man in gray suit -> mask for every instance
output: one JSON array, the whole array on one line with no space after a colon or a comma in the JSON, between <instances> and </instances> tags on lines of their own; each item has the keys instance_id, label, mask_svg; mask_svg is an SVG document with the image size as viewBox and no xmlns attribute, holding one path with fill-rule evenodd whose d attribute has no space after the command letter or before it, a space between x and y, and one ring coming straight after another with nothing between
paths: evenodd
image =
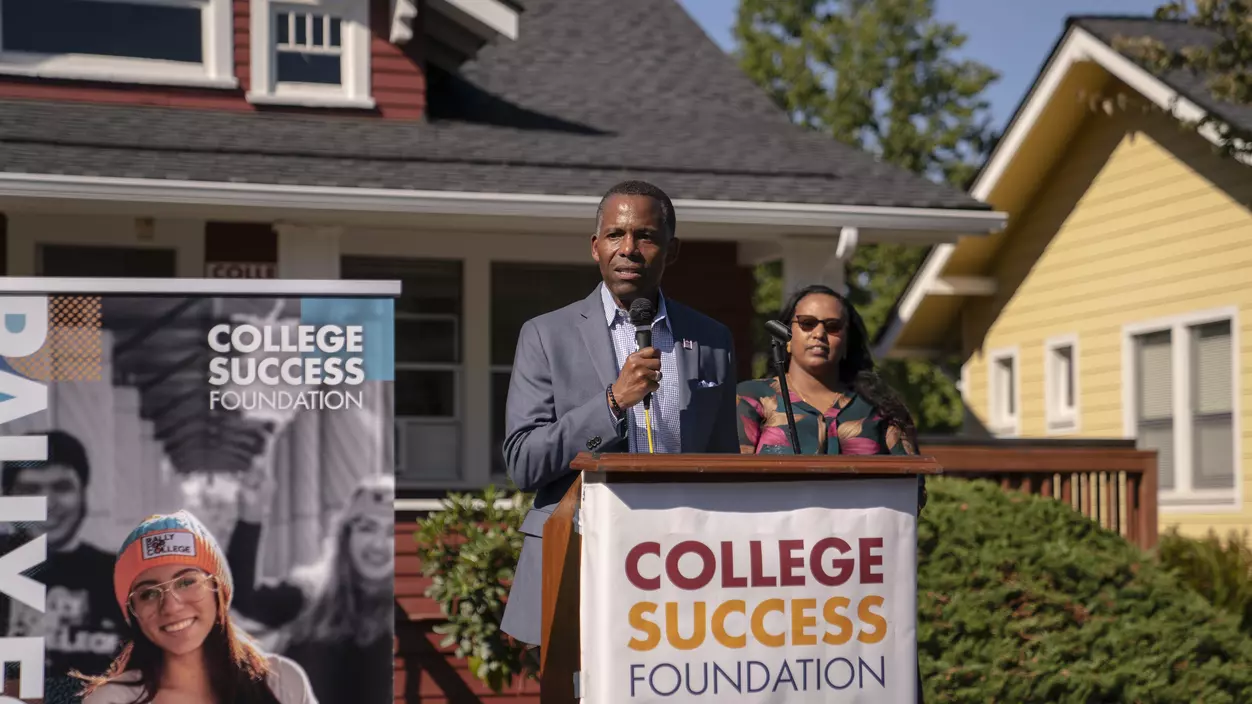
<instances>
[{"instance_id":1,"label":"man in gray suit","mask_svg":"<svg viewBox=\"0 0 1252 704\"><path fill-rule=\"evenodd\" d=\"M507 401L504 455L510 477L521 490L535 493L534 506L523 521L524 545L501 626L504 631L525 644L541 643L542 527L578 474L568 466L579 451L616 452L649 452L642 400L651 392L651 426L655 453L738 452L735 363L732 337L725 325L663 296L659 287L665 266L675 260L679 248L673 204L662 190L645 182L627 181L610 188L600 203L591 251L604 280L586 299L528 321L520 331ZM652 347L636 350L635 327L626 316L632 302L643 296L653 303Z\"/></svg>"}]
</instances>

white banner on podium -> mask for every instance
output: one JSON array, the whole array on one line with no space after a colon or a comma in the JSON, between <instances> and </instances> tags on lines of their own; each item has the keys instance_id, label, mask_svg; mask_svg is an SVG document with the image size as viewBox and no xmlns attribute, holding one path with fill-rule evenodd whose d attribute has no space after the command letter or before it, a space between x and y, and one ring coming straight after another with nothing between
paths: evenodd
<instances>
[{"instance_id":1,"label":"white banner on podium","mask_svg":"<svg viewBox=\"0 0 1252 704\"><path fill-rule=\"evenodd\" d=\"M584 484L581 516L581 664L583 701L593 704L632 702L741 702L746 704L828 702L913 702L916 698L916 478L799 482L658 484L652 483Z\"/></svg>"}]
</instances>

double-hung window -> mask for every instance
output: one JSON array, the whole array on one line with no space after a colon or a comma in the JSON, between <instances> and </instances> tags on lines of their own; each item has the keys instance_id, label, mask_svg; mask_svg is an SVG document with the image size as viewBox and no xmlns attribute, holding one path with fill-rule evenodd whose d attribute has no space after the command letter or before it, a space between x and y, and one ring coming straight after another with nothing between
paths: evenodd
<instances>
[{"instance_id":1,"label":"double-hung window","mask_svg":"<svg viewBox=\"0 0 1252 704\"><path fill-rule=\"evenodd\" d=\"M248 98L251 102L332 107L370 108L374 105L370 91L370 40L368 2L343 3L322 0L252 0L252 83Z\"/></svg>"},{"instance_id":2,"label":"double-hung window","mask_svg":"<svg viewBox=\"0 0 1252 704\"><path fill-rule=\"evenodd\" d=\"M1129 326L1125 332L1126 433L1136 438L1139 447L1158 451L1158 474L1162 508L1233 505L1239 473L1238 434L1234 411L1237 397L1236 310L1225 309Z\"/></svg>"},{"instance_id":3,"label":"double-hung window","mask_svg":"<svg viewBox=\"0 0 1252 704\"><path fill-rule=\"evenodd\" d=\"M344 279L388 279L402 281L402 294L395 302L395 403L397 480L403 488L459 484L465 478L461 448L465 417L463 411L463 264L457 260L362 257L342 257L340 270Z\"/></svg>"},{"instance_id":4,"label":"double-hung window","mask_svg":"<svg viewBox=\"0 0 1252 704\"><path fill-rule=\"evenodd\" d=\"M1048 434L1063 434L1076 432L1078 428L1079 405L1078 398L1078 343L1076 334L1052 338L1046 341L1044 347L1045 419Z\"/></svg>"},{"instance_id":5,"label":"double-hung window","mask_svg":"<svg viewBox=\"0 0 1252 704\"><path fill-rule=\"evenodd\" d=\"M1020 379L1019 356L1016 348L992 350L988 356L988 409L989 431L998 436L1017 436L1020 432Z\"/></svg>"}]
</instances>

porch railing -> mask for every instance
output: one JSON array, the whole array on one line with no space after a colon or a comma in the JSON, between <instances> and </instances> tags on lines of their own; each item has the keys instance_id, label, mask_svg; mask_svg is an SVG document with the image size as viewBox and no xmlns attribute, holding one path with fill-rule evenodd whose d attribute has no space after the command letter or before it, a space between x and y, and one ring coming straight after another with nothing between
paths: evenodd
<instances>
[{"instance_id":1,"label":"porch railing","mask_svg":"<svg viewBox=\"0 0 1252 704\"><path fill-rule=\"evenodd\" d=\"M943 467L945 475L973 479L986 479L999 483L1005 490L1015 490L1060 500L1107 529L1115 531L1141 548L1152 549L1158 544L1157 452L1136 449L1133 440L1043 439L980 439L936 436L919 438L921 453L935 457Z\"/></svg>"}]
</instances>

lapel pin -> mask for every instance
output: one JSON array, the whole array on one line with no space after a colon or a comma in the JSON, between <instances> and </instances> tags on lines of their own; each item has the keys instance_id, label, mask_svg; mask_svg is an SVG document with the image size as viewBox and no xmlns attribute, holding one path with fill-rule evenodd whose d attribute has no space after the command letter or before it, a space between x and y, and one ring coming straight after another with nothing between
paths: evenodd
<instances>
[{"instance_id":1,"label":"lapel pin","mask_svg":"<svg viewBox=\"0 0 1252 704\"><path fill-rule=\"evenodd\" d=\"M683 339L682 344L683 348L689 350L694 349L694 342L689 339Z\"/></svg>"}]
</instances>

